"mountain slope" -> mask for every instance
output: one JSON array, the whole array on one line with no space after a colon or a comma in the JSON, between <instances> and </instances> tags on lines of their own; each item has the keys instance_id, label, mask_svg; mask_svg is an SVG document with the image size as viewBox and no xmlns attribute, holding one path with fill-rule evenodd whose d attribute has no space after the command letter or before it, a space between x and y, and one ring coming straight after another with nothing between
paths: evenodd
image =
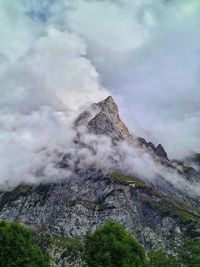
<instances>
[{"instance_id":1,"label":"mountain slope","mask_svg":"<svg viewBox=\"0 0 200 267\"><path fill-rule=\"evenodd\" d=\"M127 175L125 170L115 170L119 162L115 162L112 169L105 171L95 166L81 167L76 163L71 175L60 181L48 184L32 185L22 185L9 192L0 192L0 219L8 221L19 221L38 231L43 230L52 234L69 238L81 237L89 231L93 231L99 226L111 218L125 225L128 230L135 235L140 242L147 248L164 248L170 253L174 253L180 249L186 236L200 236L200 220L199 197L191 196L178 188L158 174L154 181L146 180L138 175ZM156 146L150 142L131 134L119 116L118 108L113 99L109 97L81 114L77 119L74 126L77 132L74 142L78 150L85 146L93 152L94 148L87 144L82 137L83 133L91 134L97 136L106 136L111 138L114 148L121 142L125 142L132 146L147 152L153 159L171 172L175 170L185 179L190 181L194 177L183 168L185 163L177 163L169 160L165 151L161 145ZM65 155L59 164L59 168L71 168L70 160L72 157L70 153ZM198 178L197 170L194 176Z\"/></svg>"},{"instance_id":2,"label":"mountain slope","mask_svg":"<svg viewBox=\"0 0 200 267\"><path fill-rule=\"evenodd\" d=\"M57 184L34 186L20 186L13 191L1 194L0 199L0 218L9 221L14 220L22 222L35 229L43 229L57 235L65 236L70 238L84 235L88 231L92 231L110 218L114 219L120 223L124 224L138 239L142 243L147 247L163 247L170 251L172 251L179 247L184 237L189 234L199 234L198 229L200 225L200 210L192 206L186 205L175 200L171 197L165 195L136 179L119 174L113 174L105 176L100 173L92 171L88 171L84 173L80 173L69 180Z\"/></svg>"},{"instance_id":3,"label":"mountain slope","mask_svg":"<svg viewBox=\"0 0 200 267\"><path fill-rule=\"evenodd\" d=\"M152 152L159 157L163 157L163 158L167 159L167 154L161 144L155 146L152 142L148 142L143 138L132 135L129 131L127 126L120 119L118 107L111 96L110 96L101 102L92 106L93 112L89 111L83 112L77 119L75 123L76 126L86 126L90 133L93 133L97 135L106 135L110 137L115 140L121 140L125 141L130 144L137 146L141 146L146 149L150 152ZM95 116L93 113L96 111Z\"/></svg>"}]
</instances>

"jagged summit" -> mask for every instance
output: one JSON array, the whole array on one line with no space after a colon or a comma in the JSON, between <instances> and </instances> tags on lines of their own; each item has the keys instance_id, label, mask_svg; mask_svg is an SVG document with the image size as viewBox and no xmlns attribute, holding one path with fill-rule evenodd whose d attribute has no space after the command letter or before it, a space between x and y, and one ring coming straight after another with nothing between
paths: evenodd
<instances>
[{"instance_id":1,"label":"jagged summit","mask_svg":"<svg viewBox=\"0 0 200 267\"><path fill-rule=\"evenodd\" d=\"M114 118L118 120L120 120L119 114L119 110L117 105L112 96L108 96L108 97L100 102L95 104L97 106L101 109L101 111L111 115Z\"/></svg>"},{"instance_id":2,"label":"jagged summit","mask_svg":"<svg viewBox=\"0 0 200 267\"><path fill-rule=\"evenodd\" d=\"M159 157L163 158L168 159L167 154L164 149L162 145L155 146L152 142L147 142L144 138L138 137L130 132L127 126L123 122L120 117L118 107L112 96L108 96L107 98L100 102L92 105L91 109L87 110L80 114L80 115L75 122L75 126L85 126L89 132L94 134L101 135L105 135L109 136L114 140L125 141L130 144L137 146L142 147L146 149Z\"/></svg>"},{"instance_id":3,"label":"jagged summit","mask_svg":"<svg viewBox=\"0 0 200 267\"><path fill-rule=\"evenodd\" d=\"M124 123L120 120L118 108L112 97L108 97L82 113L75 122L74 129L77 133L76 138L58 166L67 170L67 176L62 180L57 179L53 181L50 178L49 183L28 185L23 184L11 191L0 192L0 220L21 222L45 238L40 242L46 246L45 250L50 255L52 262L51 267L85 266L83 259L83 249L79 242L77 248L73 241L73 250L68 246L63 238L67 238L67 243L71 244L70 240L79 240L87 233L91 233L107 221L112 219L125 226L128 231L135 236L140 243L147 249L162 249L174 255L183 248L184 240L195 236L199 238L200 221L199 196L195 197L187 192L187 181L195 186L200 174L184 162L173 162L169 160L164 166L164 172L154 174L154 179L149 172L148 165L145 171L148 177L143 177L143 172L135 171L134 157L130 161L131 175L128 174L129 170L123 163L123 152L120 156L118 144L122 141L129 142L131 146L136 144L130 142L132 138L137 140L136 145L150 151L153 156L158 155L155 161L165 163L167 155L162 145L155 146L152 142L147 142L144 138L132 136ZM109 157L102 158L96 156L95 146L82 137L89 132L107 135L113 138L117 137L119 141L113 142L113 150ZM183 182L183 186L176 186L177 183L170 182L177 177L177 172ZM193 157L200 163L200 153ZM164 176L168 169L171 179ZM106 171L102 169L111 163L112 165ZM46 243L46 236L51 242ZM79 253L74 255L74 249ZM113 158L118 153L119 157ZM139 168L145 167L139 164ZM104 149L107 155L108 150ZM94 140L99 139L95 136Z\"/></svg>"},{"instance_id":4,"label":"jagged summit","mask_svg":"<svg viewBox=\"0 0 200 267\"><path fill-rule=\"evenodd\" d=\"M163 146L160 144L157 146L156 146L151 142L147 142L144 138L138 137L137 139L140 146L143 146L151 151L153 151L158 157L163 158L168 160L168 156Z\"/></svg>"},{"instance_id":5,"label":"jagged summit","mask_svg":"<svg viewBox=\"0 0 200 267\"><path fill-rule=\"evenodd\" d=\"M121 120L119 114L119 110L117 105L114 100L111 96L108 96L107 98L100 102L92 105L90 109L85 111L82 113L80 115L75 122L75 126L86 126L89 132L94 134L101 135L107 135L117 140L121 140L132 141L133 137L129 132L128 128L126 126Z\"/></svg>"},{"instance_id":6,"label":"jagged summit","mask_svg":"<svg viewBox=\"0 0 200 267\"><path fill-rule=\"evenodd\" d=\"M102 107L103 110L103 108L110 109L112 111L116 111L118 114L119 110L118 107L114 100L112 96L108 96L107 98L98 103L97 104L97 105Z\"/></svg>"},{"instance_id":7,"label":"jagged summit","mask_svg":"<svg viewBox=\"0 0 200 267\"><path fill-rule=\"evenodd\" d=\"M90 132L97 134L102 134L111 136L113 138L120 140L132 141L133 137L134 136L131 136L128 129L125 124L124 124L120 118L119 114L119 110L117 105L111 95L104 100L95 105L101 110L88 122L88 123L87 127Z\"/></svg>"}]
</instances>

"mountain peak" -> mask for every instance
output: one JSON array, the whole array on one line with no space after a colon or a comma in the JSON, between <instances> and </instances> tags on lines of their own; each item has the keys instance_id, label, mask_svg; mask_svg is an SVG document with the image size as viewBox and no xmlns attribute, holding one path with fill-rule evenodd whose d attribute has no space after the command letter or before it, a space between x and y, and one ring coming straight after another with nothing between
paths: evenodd
<instances>
[{"instance_id":1,"label":"mountain peak","mask_svg":"<svg viewBox=\"0 0 200 267\"><path fill-rule=\"evenodd\" d=\"M116 112L117 114L119 111L119 110L117 105L112 97L113 96L108 96L108 97L97 104L100 108L105 110L106 109L112 112L112 113Z\"/></svg>"},{"instance_id":2,"label":"mountain peak","mask_svg":"<svg viewBox=\"0 0 200 267\"><path fill-rule=\"evenodd\" d=\"M99 108L99 112L89 121L87 127L89 131L96 134L100 134L107 135L113 138L120 140L124 140L128 141L132 137L129 132L128 128L126 126L122 121L120 118L119 114L119 110L117 105L114 100L111 96L108 96L107 98L100 102L96 104L95 105Z\"/></svg>"},{"instance_id":3,"label":"mountain peak","mask_svg":"<svg viewBox=\"0 0 200 267\"><path fill-rule=\"evenodd\" d=\"M130 133L128 127L124 124L119 115L119 110L117 105L112 96L108 96L107 98L98 103L92 105L91 109L83 112L77 119L74 126L85 126L90 133L98 135L103 135L110 136L112 139L125 141L130 144L142 147L147 150L158 156L158 157L167 159L167 154L161 144L156 147L152 142L147 142L144 138L138 137Z\"/></svg>"}]
</instances>

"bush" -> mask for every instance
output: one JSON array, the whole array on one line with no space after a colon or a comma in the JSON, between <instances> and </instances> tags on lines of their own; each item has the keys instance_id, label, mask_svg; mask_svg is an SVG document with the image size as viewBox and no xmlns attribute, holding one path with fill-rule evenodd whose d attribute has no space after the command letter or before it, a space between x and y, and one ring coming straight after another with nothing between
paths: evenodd
<instances>
[{"instance_id":1,"label":"bush","mask_svg":"<svg viewBox=\"0 0 200 267\"><path fill-rule=\"evenodd\" d=\"M183 265L183 266L192 267L199 267L200 265L200 240L194 240L190 238L188 238L185 240L184 249L180 256L180 260Z\"/></svg>"},{"instance_id":2,"label":"bush","mask_svg":"<svg viewBox=\"0 0 200 267\"><path fill-rule=\"evenodd\" d=\"M39 246L34 243L32 239L32 235L31 231L20 225L16 223L7 223L2 221L0 224L0 267L48 267L49 265L47 257L43 253Z\"/></svg>"},{"instance_id":3,"label":"bush","mask_svg":"<svg viewBox=\"0 0 200 267\"><path fill-rule=\"evenodd\" d=\"M179 266L177 262L175 262L175 258L166 254L164 251L160 250L151 250L147 252L148 260L148 266L151 267L177 267Z\"/></svg>"},{"instance_id":4,"label":"bush","mask_svg":"<svg viewBox=\"0 0 200 267\"><path fill-rule=\"evenodd\" d=\"M144 249L138 243L129 233L127 233L123 226L118 224L113 221L109 221L98 229L92 234L86 236L84 244L85 248L85 260L89 267L145 267L147 266L146 262Z\"/></svg>"}]
</instances>

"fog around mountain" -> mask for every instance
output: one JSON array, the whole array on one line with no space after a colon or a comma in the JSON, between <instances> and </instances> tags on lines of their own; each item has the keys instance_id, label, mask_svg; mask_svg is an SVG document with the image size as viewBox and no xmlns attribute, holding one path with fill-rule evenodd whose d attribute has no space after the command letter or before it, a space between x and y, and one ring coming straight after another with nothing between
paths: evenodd
<instances>
[{"instance_id":1,"label":"fog around mountain","mask_svg":"<svg viewBox=\"0 0 200 267\"><path fill-rule=\"evenodd\" d=\"M160 143L164 146L170 158L181 158L192 151L199 151L200 122L199 99L200 95L199 80L199 58L200 48L199 19L200 2L193 0L189 1L183 0L166 1L162 0L124 1L93 1L79 0L75 1L61 0L25 1L2 0L0 4L0 81L1 85L0 114L0 156L1 160L0 177L1 184L12 183L17 184L22 181L37 182L37 173L43 170L44 179L56 179L67 174L55 167L60 155L68 150L75 135L73 128L73 120L92 103L99 102L111 94L116 100L122 117L134 134L153 141L156 145ZM102 145L107 154L109 146Z\"/></svg>"}]
</instances>

